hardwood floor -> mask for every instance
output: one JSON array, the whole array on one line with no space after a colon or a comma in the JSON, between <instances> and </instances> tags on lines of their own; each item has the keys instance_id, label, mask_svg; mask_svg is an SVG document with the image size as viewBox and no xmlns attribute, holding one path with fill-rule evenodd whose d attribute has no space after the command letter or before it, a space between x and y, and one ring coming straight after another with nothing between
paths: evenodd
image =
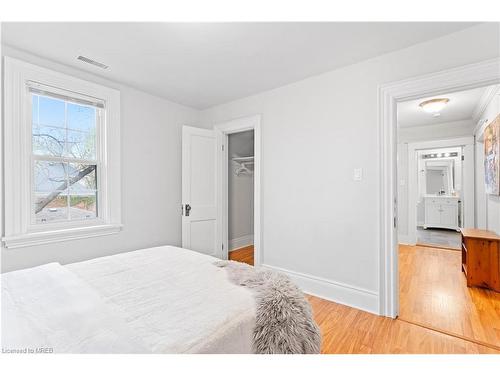
<instances>
[{"instance_id":1,"label":"hardwood floor","mask_svg":"<svg viewBox=\"0 0 500 375\"><path fill-rule=\"evenodd\" d=\"M379 316L312 296L307 296L312 306L314 317L320 328L323 336L321 353L326 354L370 354L464 354L468 353L475 354L500 354L500 352L486 346L476 344L465 340L441 333L399 320Z\"/></svg>"},{"instance_id":2,"label":"hardwood floor","mask_svg":"<svg viewBox=\"0 0 500 375\"><path fill-rule=\"evenodd\" d=\"M401 245L399 251L400 289L400 312L399 319L428 327L459 337L500 349L500 294L487 289L477 288L467 288L465 278L461 271L460 259L461 253L456 251L416 246Z\"/></svg>"},{"instance_id":3,"label":"hardwood floor","mask_svg":"<svg viewBox=\"0 0 500 375\"><path fill-rule=\"evenodd\" d=\"M314 317L320 328L323 336L322 347L322 353L327 354L373 353L398 354L463 354L467 353L480 354L486 353L500 354L500 350L456 337L401 320L382 317L343 305L312 296L307 296L312 306ZM418 257L412 259L410 250L405 248L400 251L400 270L408 276L400 284L406 290L415 290L414 281L416 276L411 276L412 267L419 267L421 271L417 275L431 272L422 269L438 267L438 263L428 266L424 265L425 260ZM248 246L229 253L229 259L254 265L253 246ZM441 256L445 259L461 254L460 252L441 250L436 250L444 252ZM401 294L402 304L404 299L409 297L415 298L402 290ZM496 307L496 319L500 311L498 300L492 305ZM490 331L500 333L498 321ZM487 305L488 315L494 314L495 310L491 311L492 306ZM485 291L475 291L475 295L479 295ZM459 283L455 274L455 283ZM410 309L406 301L405 308ZM450 278L446 274L442 278ZM422 306L417 311L423 310ZM458 271L460 259L458 259ZM452 319L458 319L455 315ZM445 272L452 272L451 269ZM430 302L426 301L424 305Z\"/></svg>"},{"instance_id":4,"label":"hardwood floor","mask_svg":"<svg viewBox=\"0 0 500 375\"><path fill-rule=\"evenodd\" d=\"M243 247L233 251L229 252L229 259L232 260L241 262L246 263L253 266L254 264L254 249L253 244L249 246Z\"/></svg>"}]
</instances>

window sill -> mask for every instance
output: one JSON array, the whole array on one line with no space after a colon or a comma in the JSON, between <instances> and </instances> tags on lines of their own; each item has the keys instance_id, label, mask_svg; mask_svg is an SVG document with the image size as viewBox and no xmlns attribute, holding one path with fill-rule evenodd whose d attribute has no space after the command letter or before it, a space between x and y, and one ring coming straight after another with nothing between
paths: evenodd
<instances>
[{"instance_id":1,"label":"window sill","mask_svg":"<svg viewBox=\"0 0 500 375\"><path fill-rule=\"evenodd\" d=\"M18 236L11 236L2 238L5 247L10 249L23 247L40 245L52 243L93 237L114 234L120 232L123 226L122 224L104 224L106 225L101 225L85 227L66 229L48 231L36 233L31 233Z\"/></svg>"}]
</instances>

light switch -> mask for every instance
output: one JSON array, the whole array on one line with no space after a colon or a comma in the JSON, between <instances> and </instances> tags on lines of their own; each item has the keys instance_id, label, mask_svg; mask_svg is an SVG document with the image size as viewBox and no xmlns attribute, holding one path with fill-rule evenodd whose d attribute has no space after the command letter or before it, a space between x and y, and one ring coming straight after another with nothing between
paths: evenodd
<instances>
[{"instance_id":1,"label":"light switch","mask_svg":"<svg viewBox=\"0 0 500 375\"><path fill-rule=\"evenodd\" d=\"M358 168L354 169L353 177L354 181L361 181L362 179L362 170L361 168Z\"/></svg>"}]
</instances>

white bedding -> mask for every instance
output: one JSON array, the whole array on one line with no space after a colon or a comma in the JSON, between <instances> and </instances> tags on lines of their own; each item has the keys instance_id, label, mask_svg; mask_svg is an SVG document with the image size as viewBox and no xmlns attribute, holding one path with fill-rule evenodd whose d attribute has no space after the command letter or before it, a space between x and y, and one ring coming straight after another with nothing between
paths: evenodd
<instances>
[{"instance_id":1,"label":"white bedding","mask_svg":"<svg viewBox=\"0 0 500 375\"><path fill-rule=\"evenodd\" d=\"M17 327L27 325L27 319L31 325L21 336L27 338L31 335L45 339L52 333L42 328L54 323L61 328L65 327L68 335L62 341L64 346L55 341L46 344L58 344L54 351L91 352L136 352L169 353L251 353L253 328L255 323L255 301L250 291L228 281L225 270L214 266L215 258L176 247L165 246L114 255L63 266L53 264L2 275L3 284L7 278L6 298L10 306L7 310L3 307L2 312L8 314L8 324L2 327L2 346L6 347L5 337L9 343L17 343ZM60 301L65 300L65 307L78 308L77 300L86 300L91 294L91 304L96 306L97 314L84 315L78 309L76 316L83 321L87 318L91 323L85 335L105 339L87 342L86 346L69 342L76 325L67 321L68 316L59 312L65 310ZM45 293L40 293L32 288L47 276L40 275L52 270L40 268L47 267L65 269L65 278L74 282L68 285L76 295L64 294L59 297L50 294L58 291L60 279L54 279L55 287L47 287ZM106 350L101 346L108 341L117 345ZM30 282L18 282L21 276ZM2 285L2 298L4 298L4 285ZM37 295L34 305L32 295ZM40 319L35 313L44 316Z\"/></svg>"},{"instance_id":2,"label":"white bedding","mask_svg":"<svg viewBox=\"0 0 500 375\"><path fill-rule=\"evenodd\" d=\"M68 353L140 353L148 351L141 341L127 326L122 318L108 307L100 296L74 274L57 263L51 263L39 267L2 274L2 351L30 351L45 350Z\"/></svg>"}]
</instances>

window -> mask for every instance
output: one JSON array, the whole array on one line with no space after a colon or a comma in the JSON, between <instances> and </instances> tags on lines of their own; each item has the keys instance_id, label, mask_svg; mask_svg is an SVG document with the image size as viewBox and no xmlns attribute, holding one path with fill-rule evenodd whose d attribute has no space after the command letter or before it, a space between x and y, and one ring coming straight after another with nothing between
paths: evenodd
<instances>
[{"instance_id":1,"label":"window","mask_svg":"<svg viewBox=\"0 0 500 375\"><path fill-rule=\"evenodd\" d=\"M97 182L99 157L96 151L96 129L100 126L101 112L103 105L88 104L72 97L59 97L52 94L48 91L42 91L31 89L32 159L32 172L33 176L32 191L33 196L32 209L32 224L41 224L62 221L73 221L94 219L99 216L98 205L98 193Z\"/></svg>"},{"instance_id":2,"label":"window","mask_svg":"<svg viewBox=\"0 0 500 375\"><path fill-rule=\"evenodd\" d=\"M16 247L114 233L120 230L119 119L119 93L114 90L6 57L5 66L5 181L5 246Z\"/></svg>"}]
</instances>

